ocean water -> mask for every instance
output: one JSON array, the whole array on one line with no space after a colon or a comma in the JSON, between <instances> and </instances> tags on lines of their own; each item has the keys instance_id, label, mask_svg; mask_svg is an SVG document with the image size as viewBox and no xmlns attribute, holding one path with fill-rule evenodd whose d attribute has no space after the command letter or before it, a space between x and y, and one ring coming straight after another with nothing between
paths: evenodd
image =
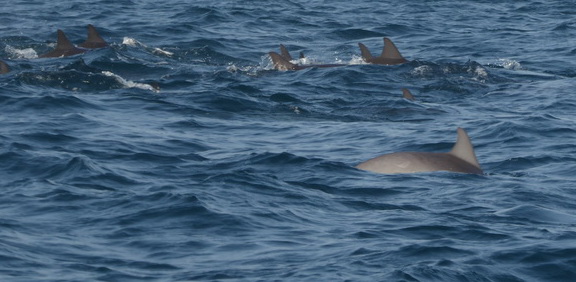
<instances>
[{"instance_id":1,"label":"ocean water","mask_svg":"<svg viewBox=\"0 0 576 282\"><path fill-rule=\"evenodd\" d=\"M576 59L576 10L573 1L338 1L152 1L148 0L52 1L17 0L4 3L0 9L0 56L13 70L0 78L0 281L576 281ZM381 154L399 151L447 151L454 144L457 126L468 130L485 175L471 175L442 172L395 175L376 174L353 168L356 164ZM62 29L75 44L84 41L87 24L94 24L111 47L65 58L38 59L38 55L54 49L57 29ZM295 55L304 51L307 63L345 63L345 67L276 72L266 53L277 50L282 43ZM382 50L382 37L390 37L410 63L397 66L363 65L357 43L362 42L376 55ZM417 100L402 100L400 88L410 88Z\"/></svg>"}]
</instances>

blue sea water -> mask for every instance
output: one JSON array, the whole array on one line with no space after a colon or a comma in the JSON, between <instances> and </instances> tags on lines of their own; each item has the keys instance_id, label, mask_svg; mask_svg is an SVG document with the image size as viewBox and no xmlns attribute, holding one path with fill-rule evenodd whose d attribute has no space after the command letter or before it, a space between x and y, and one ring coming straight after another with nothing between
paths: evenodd
<instances>
[{"instance_id":1,"label":"blue sea water","mask_svg":"<svg viewBox=\"0 0 576 282\"><path fill-rule=\"evenodd\" d=\"M4 3L0 9L0 56L13 70L0 78L0 281L522 281L576 281L576 95L576 9L573 1L291 1L153 1L149 0L51 1L17 0ZM356 164L379 155L399 151L447 151L454 144L457 126L467 129L485 174L480 176L443 172L394 175L377 174L355 169ZM38 59L38 55L54 48L57 29L62 29L75 44L84 41L87 24L93 24L112 46L67 58ZM295 55L302 51L307 55L306 63L343 63L349 66L284 72L274 70L266 53L277 50L282 43ZM378 55L385 37L391 38L409 63L397 66L363 65L357 43L361 42ZM402 100L400 88L410 88L417 101Z\"/></svg>"}]
</instances>

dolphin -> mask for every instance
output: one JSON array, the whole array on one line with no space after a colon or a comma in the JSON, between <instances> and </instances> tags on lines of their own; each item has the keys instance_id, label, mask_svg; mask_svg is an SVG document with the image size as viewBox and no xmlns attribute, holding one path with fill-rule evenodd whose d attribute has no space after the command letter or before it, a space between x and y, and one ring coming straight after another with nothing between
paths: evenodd
<instances>
[{"instance_id":1,"label":"dolphin","mask_svg":"<svg viewBox=\"0 0 576 282\"><path fill-rule=\"evenodd\" d=\"M288 61L292 61L293 59L289 52L287 50L285 46L281 44L280 45L280 53L282 57ZM305 57L303 52L300 52L299 58L302 59L306 58Z\"/></svg>"},{"instance_id":2,"label":"dolphin","mask_svg":"<svg viewBox=\"0 0 576 282\"><path fill-rule=\"evenodd\" d=\"M373 57L368 49L364 44L360 43L358 44L360 48L362 57L367 63L374 64L391 65L395 65L402 64L408 62L401 54L393 42L388 38L384 38L384 47L382 53L379 57Z\"/></svg>"},{"instance_id":3,"label":"dolphin","mask_svg":"<svg viewBox=\"0 0 576 282\"><path fill-rule=\"evenodd\" d=\"M300 70L308 68L323 68L334 67L345 66L345 64L319 64L301 65L292 63L283 56L275 52L269 52L269 55L273 61L274 67L277 70Z\"/></svg>"},{"instance_id":4,"label":"dolphin","mask_svg":"<svg viewBox=\"0 0 576 282\"><path fill-rule=\"evenodd\" d=\"M63 57L70 56L86 52L88 50L78 48L73 45L68 39L62 30L58 29L58 35L57 44L55 49L47 53L43 54L38 57L43 58Z\"/></svg>"},{"instance_id":5,"label":"dolphin","mask_svg":"<svg viewBox=\"0 0 576 282\"><path fill-rule=\"evenodd\" d=\"M269 56L271 57L273 63L276 70L299 70L309 68L322 68L333 67L346 66L343 64L319 64L301 65L292 63L292 57L284 45L280 44L280 54L273 52L269 52ZM305 58L304 54L301 51L299 59Z\"/></svg>"},{"instance_id":6,"label":"dolphin","mask_svg":"<svg viewBox=\"0 0 576 282\"><path fill-rule=\"evenodd\" d=\"M84 48L90 49L103 48L108 46L107 42L101 37L93 25L89 24L87 28L88 32L86 41L77 46Z\"/></svg>"},{"instance_id":7,"label":"dolphin","mask_svg":"<svg viewBox=\"0 0 576 282\"><path fill-rule=\"evenodd\" d=\"M444 153L418 152L398 152L384 155L371 159L356 166L359 169L380 173L388 174L409 173L439 171L447 171L460 173L479 174L484 174L477 159L471 142L467 134L463 128L457 128L457 139L456 143L450 152Z\"/></svg>"},{"instance_id":8,"label":"dolphin","mask_svg":"<svg viewBox=\"0 0 576 282\"><path fill-rule=\"evenodd\" d=\"M409 90L405 88L402 89L403 94L403 98L407 99L408 100L414 101L415 99L415 98Z\"/></svg>"},{"instance_id":9,"label":"dolphin","mask_svg":"<svg viewBox=\"0 0 576 282\"><path fill-rule=\"evenodd\" d=\"M10 72L10 68L9 67L5 62L0 60L0 74L5 74L9 72Z\"/></svg>"}]
</instances>

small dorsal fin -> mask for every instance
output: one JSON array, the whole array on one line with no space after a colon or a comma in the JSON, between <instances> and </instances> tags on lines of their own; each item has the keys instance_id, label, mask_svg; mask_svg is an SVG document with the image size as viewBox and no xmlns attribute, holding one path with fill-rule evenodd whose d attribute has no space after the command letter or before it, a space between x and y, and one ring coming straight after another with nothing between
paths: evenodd
<instances>
[{"instance_id":1,"label":"small dorsal fin","mask_svg":"<svg viewBox=\"0 0 576 282\"><path fill-rule=\"evenodd\" d=\"M414 101L415 99L411 92L408 89L404 88L402 90L403 94L403 98Z\"/></svg>"},{"instance_id":2,"label":"small dorsal fin","mask_svg":"<svg viewBox=\"0 0 576 282\"><path fill-rule=\"evenodd\" d=\"M282 57L288 61L289 61L293 60L290 54L284 45L280 44L280 53Z\"/></svg>"},{"instance_id":3,"label":"small dorsal fin","mask_svg":"<svg viewBox=\"0 0 576 282\"><path fill-rule=\"evenodd\" d=\"M75 49L75 47L68 39L62 30L58 29L57 33L58 35L56 48L54 49L59 50L64 50Z\"/></svg>"},{"instance_id":4,"label":"small dorsal fin","mask_svg":"<svg viewBox=\"0 0 576 282\"><path fill-rule=\"evenodd\" d=\"M96 29L93 25L89 24L87 28L88 32L86 41L79 45L80 47L89 48L102 48L108 46L108 45L104 39L100 36Z\"/></svg>"},{"instance_id":5,"label":"small dorsal fin","mask_svg":"<svg viewBox=\"0 0 576 282\"><path fill-rule=\"evenodd\" d=\"M480 165L476 157L473 146L471 142L469 137L464 129L458 127L457 132L457 139L456 143L450 152L453 155L471 164L480 169L481 169Z\"/></svg>"},{"instance_id":6,"label":"small dorsal fin","mask_svg":"<svg viewBox=\"0 0 576 282\"><path fill-rule=\"evenodd\" d=\"M9 67L5 62L0 60L0 74L4 74L10 72L10 68Z\"/></svg>"},{"instance_id":7,"label":"small dorsal fin","mask_svg":"<svg viewBox=\"0 0 576 282\"><path fill-rule=\"evenodd\" d=\"M302 52L300 52L299 57L300 59L304 59L305 57L304 53Z\"/></svg>"},{"instance_id":8,"label":"small dorsal fin","mask_svg":"<svg viewBox=\"0 0 576 282\"><path fill-rule=\"evenodd\" d=\"M381 56L383 58L392 59L405 60L403 56L402 56L397 48L393 42L388 38L384 38L384 45L383 50Z\"/></svg>"},{"instance_id":9,"label":"small dorsal fin","mask_svg":"<svg viewBox=\"0 0 576 282\"><path fill-rule=\"evenodd\" d=\"M370 52L367 47L363 44L362 43L358 43L359 47L361 51L362 58L367 62L372 59L372 56Z\"/></svg>"},{"instance_id":10,"label":"small dorsal fin","mask_svg":"<svg viewBox=\"0 0 576 282\"><path fill-rule=\"evenodd\" d=\"M298 66L285 59L284 57L279 54L275 52L269 52L269 56L270 56L274 65L274 68L278 70L298 70Z\"/></svg>"}]
</instances>

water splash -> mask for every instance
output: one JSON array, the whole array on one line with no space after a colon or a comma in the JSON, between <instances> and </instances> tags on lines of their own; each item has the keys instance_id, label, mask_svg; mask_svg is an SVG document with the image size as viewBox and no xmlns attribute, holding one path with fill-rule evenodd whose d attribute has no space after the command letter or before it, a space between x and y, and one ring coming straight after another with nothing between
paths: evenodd
<instances>
[{"instance_id":1,"label":"water splash","mask_svg":"<svg viewBox=\"0 0 576 282\"><path fill-rule=\"evenodd\" d=\"M506 69L515 70L522 70L523 68L521 64L517 61L511 59L507 59L503 58L498 60L500 62L496 64Z\"/></svg>"},{"instance_id":2,"label":"water splash","mask_svg":"<svg viewBox=\"0 0 576 282\"><path fill-rule=\"evenodd\" d=\"M9 45L6 45L5 50L12 58L25 59L29 59L38 58L38 54L37 53L34 49L30 48L20 49L15 48Z\"/></svg>"},{"instance_id":3,"label":"water splash","mask_svg":"<svg viewBox=\"0 0 576 282\"><path fill-rule=\"evenodd\" d=\"M174 55L174 53L169 51L164 50L160 48L150 48L146 45L139 41L133 38L128 37L124 37L123 40L122 44L125 45L133 47L141 47L146 49L150 49L151 52L158 55L162 55L170 57Z\"/></svg>"},{"instance_id":4,"label":"water splash","mask_svg":"<svg viewBox=\"0 0 576 282\"><path fill-rule=\"evenodd\" d=\"M106 75L106 76L115 78L116 80L126 88L138 88L140 89L154 91L152 92L158 93L160 92L159 87L155 87L149 84L143 83L139 83L128 80L125 79L120 76L108 71L102 71L102 74Z\"/></svg>"}]
</instances>

